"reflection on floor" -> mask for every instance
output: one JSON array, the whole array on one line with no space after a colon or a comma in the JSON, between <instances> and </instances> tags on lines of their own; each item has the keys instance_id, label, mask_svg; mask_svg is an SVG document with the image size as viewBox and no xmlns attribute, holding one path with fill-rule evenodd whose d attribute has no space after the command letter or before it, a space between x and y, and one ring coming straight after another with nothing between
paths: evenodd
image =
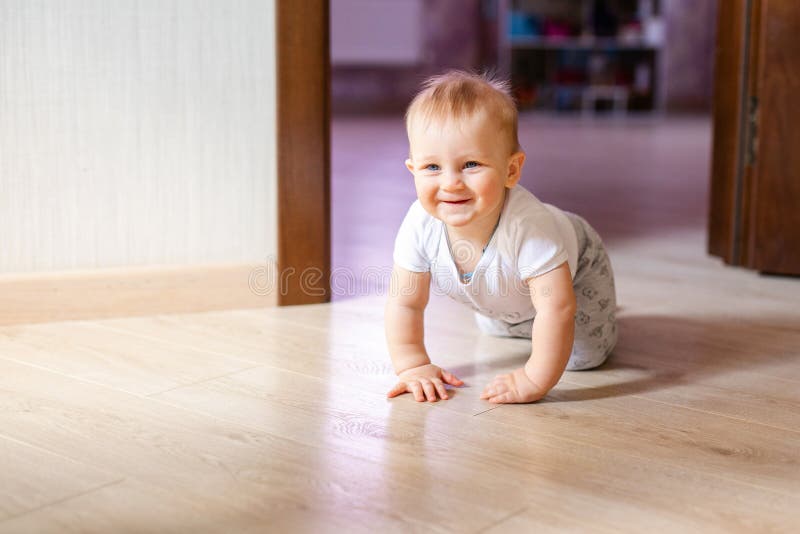
<instances>
[{"instance_id":1,"label":"reflection on floor","mask_svg":"<svg viewBox=\"0 0 800 534\"><path fill-rule=\"evenodd\" d=\"M705 255L702 212L707 131L704 124L688 121L654 127L637 124L625 135L614 129L603 135L561 124L563 141L537 144L550 165L530 166L526 178L549 199L583 212L606 234L618 282L620 340L609 362L595 371L567 373L542 403L496 407L478 399L482 387L496 374L521 366L530 354L529 340L485 337L472 328L470 312L437 295L426 317L426 344L434 360L466 381L446 402L416 403L408 394L388 401L384 396L395 380L383 342L382 296L343 299L333 304L22 326L0 327L0 532L528 532L553 531L648 532L791 532L800 521L800 288L796 279L769 277L725 266ZM406 176L388 163L371 163L377 185L371 186L352 157L351 211L336 218L354 226L355 244L339 252L338 260L369 261L369 236L390 236L394 222L379 224L382 205L389 219L400 217L409 196ZM566 162L569 172L557 179L553 161L565 161L577 146L602 147L618 144L649 148L650 170L645 153L626 163L611 158L603 175L617 180L601 185L589 164ZM376 142L366 153L385 156L402 145ZM580 193L559 192L559 179L583 184ZM340 135L354 124L336 124ZM391 249L384 242L373 258ZM364 215L371 224L354 225Z\"/></svg>"}]
</instances>

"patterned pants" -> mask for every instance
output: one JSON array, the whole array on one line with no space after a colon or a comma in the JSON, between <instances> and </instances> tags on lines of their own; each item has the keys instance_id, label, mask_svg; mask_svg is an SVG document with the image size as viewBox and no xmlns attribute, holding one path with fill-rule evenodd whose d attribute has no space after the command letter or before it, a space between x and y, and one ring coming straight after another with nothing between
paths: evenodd
<instances>
[{"instance_id":1,"label":"patterned pants","mask_svg":"<svg viewBox=\"0 0 800 534\"><path fill-rule=\"evenodd\" d=\"M566 212L574 226L578 237L579 260L573 286L577 301L574 342L566 370L572 371L590 369L601 365L611 353L617 343L616 308L616 297L613 270L601 238L585 219L575 214ZM481 330L485 333L498 336L531 338L535 318L519 323L509 323L499 319L495 319L476 313L476 320Z\"/></svg>"}]
</instances>

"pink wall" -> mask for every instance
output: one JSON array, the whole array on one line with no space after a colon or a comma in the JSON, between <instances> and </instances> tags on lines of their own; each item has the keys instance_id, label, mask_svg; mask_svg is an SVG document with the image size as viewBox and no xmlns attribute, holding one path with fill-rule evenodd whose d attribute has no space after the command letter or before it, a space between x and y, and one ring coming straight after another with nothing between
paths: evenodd
<instances>
[{"instance_id":1,"label":"pink wall","mask_svg":"<svg viewBox=\"0 0 800 534\"><path fill-rule=\"evenodd\" d=\"M716 31L717 0L663 0L666 28L665 81L666 101L667 109L671 111L710 111L712 100L714 52Z\"/></svg>"},{"instance_id":2,"label":"pink wall","mask_svg":"<svg viewBox=\"0 0 800 534\"><path fill-rule=\"evenodd\" d=\"M335 112L345 112L349 113L402 110L413 96L424 78L450 68L471 69L479 66L481 50L481 36L480 0L424 0L423 16L420 21L422 40L420 64L403 66L393 65L356 66L332 65L332 104ZM337 9L335 0L331 5L332 10Z\"/></svg>"}]
</instances>

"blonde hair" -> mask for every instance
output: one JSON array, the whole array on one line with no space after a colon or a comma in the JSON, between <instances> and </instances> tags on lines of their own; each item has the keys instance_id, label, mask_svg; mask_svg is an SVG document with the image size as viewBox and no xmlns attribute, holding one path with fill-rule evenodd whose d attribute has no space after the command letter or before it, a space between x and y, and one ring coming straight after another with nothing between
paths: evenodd
<instances>
[{"instance_id":1,"label":"blonde hair","mask_svg":"<svg viewBox=\"0 0 800 534\"><path fill-rule=\"evenodd\" d=\"M406 111L405 120L407 130L410 134L412 125L421 119L427 124L432 120L455 119L468 118L481 111L486 111L498 124L501 130L506 134L512 153L520 150L518 135L518 114L516 105L510 93L510 83L487 74L477 74L456 70L452 70L443 74L431 77L424 82L420 91L414 98Z\"/></svg>"}]
</instances>

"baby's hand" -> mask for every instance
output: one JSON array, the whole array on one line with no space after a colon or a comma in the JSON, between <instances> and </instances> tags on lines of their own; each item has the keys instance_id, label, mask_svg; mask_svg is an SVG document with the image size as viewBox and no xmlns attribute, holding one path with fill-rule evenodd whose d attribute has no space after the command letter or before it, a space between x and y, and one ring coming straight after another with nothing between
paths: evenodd
<instances>
[{"instance_id":1,"label":"baby's hand","mask_svg":"<svg viewBox=\"0 0 800 534\"><path fill-rule=\"evenodd\" d=\"M406 392L413 393L415 400L421 402L427 400L433 403L437 401L437 393L443 399L448 399L448 397L444 383L460 387L464 382L451 373L431 364L421 366L405 370L398 375L400 381L388 392L387 397L391 398Z\"/></svg>"},{"instance_id":2,"label":"baby's hand","mask_svg":"<svg viewBox=\"0 0 800 534\"><path fill-rule=\"evenodd\" d=\"M537 385L530 380L524 370L524 367L507 374L496 376L491 383L485 387L480 397L494 403L525 403L534 402L544 396Z\"/></svg>"}]
</instances>

